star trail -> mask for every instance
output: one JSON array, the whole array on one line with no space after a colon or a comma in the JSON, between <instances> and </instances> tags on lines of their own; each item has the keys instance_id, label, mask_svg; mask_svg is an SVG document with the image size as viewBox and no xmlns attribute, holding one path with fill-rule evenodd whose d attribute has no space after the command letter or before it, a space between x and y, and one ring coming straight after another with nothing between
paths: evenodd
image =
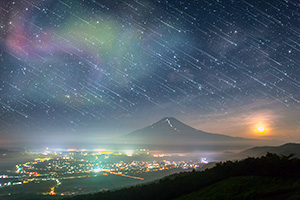
<instances>
[{"instance_id":1,"label":"star trail","mask_svg":"<svg viewBox=\"0 0 300 200\"><path fill-rule=\"evenodd\" d=\"M253 137L264 137L255 135L252 130L257 123L264 123L270 130L265 138L289 141L300 141L300 3L296 0L274 0L270 1L228 0L174 1L156 0L152 1L142 0L16 0L0 0L0 133L3 143L11 143L31 136L48 137L56 134L60 136L115 136L145 126L166 116L174 116L192 126L203 130L222 133L234 136Z\"/></svg>"}]
</instances>

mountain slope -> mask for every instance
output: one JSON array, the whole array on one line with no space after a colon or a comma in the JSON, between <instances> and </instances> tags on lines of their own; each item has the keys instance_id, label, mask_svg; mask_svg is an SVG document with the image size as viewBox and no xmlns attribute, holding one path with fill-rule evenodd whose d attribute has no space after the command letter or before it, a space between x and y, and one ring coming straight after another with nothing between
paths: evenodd
<instances>
[{"instance_id":1,"label":"mountain slope","mask_svg":"<svg viewBox=\"0 0 300 200\"><path fill-rule=\"evenodd\" d=\"M231 200L235 199L237 200L248 199L263 200L270 199L274 200L291 199L300 199L300 181L288 180L270 177L248 176L243 176L241 177L235 177L229 178L206 187L197 191L180 197L175 200L220 200L218 199L227 200Z\"/></svg>"},{"instance_id":2,"label":"mountain slope","mask_svg":"<svg viewBox=\"0 0 300 200\"><path fill-rule=\"evenodd\" d=\"M258 157L264 155L269 152L270 153L275 153L281 155L285 155L296 154L294 155L300 158L300 144L298 143L288 143L280 146L269 146L255 147L241 152L239 155L245 157L249 156L252 157Z\"/></svg>"},{"instance_id":3,"label":"mountain slope","mask_svg":"<svg viewBox=\"0 0 300 200\"><path fill-rule=\"evenodd\" d=\"M237 137L232 137L220 134L210 133L195 129L181 122L173 117L166 117L155 123L142 129L137 130L122 137L126 142L130 143L145 143L152 144L150 143L159 144L166 144L164 145L173 144L182 144L180 145L189 144L208 144L213 143L211 144L224 143L238 142L255 141L249 139Z\"/></svg>"}]
</instances>

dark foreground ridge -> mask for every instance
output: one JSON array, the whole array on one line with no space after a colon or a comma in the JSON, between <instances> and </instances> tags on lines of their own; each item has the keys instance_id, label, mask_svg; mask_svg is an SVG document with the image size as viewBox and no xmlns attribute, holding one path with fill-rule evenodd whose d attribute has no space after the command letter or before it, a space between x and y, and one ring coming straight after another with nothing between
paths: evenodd
<instances>
[{"instance_id":1,"label":"dark foreground ridge","mask_svg":"<svg viewBox=\"0 0 300 200\"><path fill-rule=\"evenodd\" d=\"M105 200L162 200L169 199L188 200L201 199L205 200L220 199L254 199L258 200L269 199L275 200L284 199L300 199L300 160L292 156L281 156L274 154L269 153L259 158L249 158L239 161L229 161L222 163L217 163L215 167L202 171L187 172L169 176L153 183L126 188L118 190L86 195L77 196L67 199L74 200L94 200L98 199Z\"/></svg>"}]
</instances>

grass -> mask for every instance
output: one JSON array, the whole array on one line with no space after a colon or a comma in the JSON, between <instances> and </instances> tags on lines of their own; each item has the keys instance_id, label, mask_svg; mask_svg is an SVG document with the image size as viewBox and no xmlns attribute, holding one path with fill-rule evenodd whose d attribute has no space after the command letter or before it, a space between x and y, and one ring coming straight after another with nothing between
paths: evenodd
<instances>
[{"instance_id":1,"label":"grass","mask_svg":"<svg viewBox=\"0 0 300 200\"><path fill-rule=\"evenodd\" d=\"M243 176L241 177L232 177L208 186L197 191L177 198L177 200L235 200L268 200L266 199L279 200L283 199L287 200L300 199L300 181L298 180L294 181L277 178L264 177L254 176Z\"/></svg>"}]
</instances>

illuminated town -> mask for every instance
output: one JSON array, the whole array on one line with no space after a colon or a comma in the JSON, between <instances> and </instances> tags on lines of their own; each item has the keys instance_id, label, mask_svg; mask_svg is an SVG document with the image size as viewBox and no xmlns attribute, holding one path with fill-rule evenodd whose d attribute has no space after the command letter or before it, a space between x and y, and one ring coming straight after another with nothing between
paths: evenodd
<instances>
[{"instance_id":1,"label":"illuminated town","mask_svg":"<svg viewBox=\"0 0 300 200\"><path fill-rule=\"evenodd\" d=\"M25 152L28 154L34 155L35 159L29 162L17 164L15 171L11 170L7 170L5 174L0 175L0 187L4 190L13 187L18 187L28 184L41 184L50 183L46 186L47 190L36 194L45 195L55 195L60 196L81 194L95 192L102 190L107 190L107 188L97 188L97 190L91 190L83 189L77 185L81 185L80 180L89 180L90 178L104 176L118 176L139 181L141 181L136 183L142 183L147 179L144 175L151 172L151 177L156 177L152 174L162 172L157 178L163 177L166 173L171 174L176 172L189 171L193 169L198 169L204 166L207 162L205 158L200 158L196 161L188 160L190 161L183 160L173 159L174 155L166 154L155 154L147 149L138 149L134 151L113 152L102 149L96 149L88 151L84 149L79 150L75 149L70 149L63 151L51 151L47 149L46 151L35 151ZM66 180L74 180L75 186L66 190L63 183Z\"/></svg>"}]
</instances>

